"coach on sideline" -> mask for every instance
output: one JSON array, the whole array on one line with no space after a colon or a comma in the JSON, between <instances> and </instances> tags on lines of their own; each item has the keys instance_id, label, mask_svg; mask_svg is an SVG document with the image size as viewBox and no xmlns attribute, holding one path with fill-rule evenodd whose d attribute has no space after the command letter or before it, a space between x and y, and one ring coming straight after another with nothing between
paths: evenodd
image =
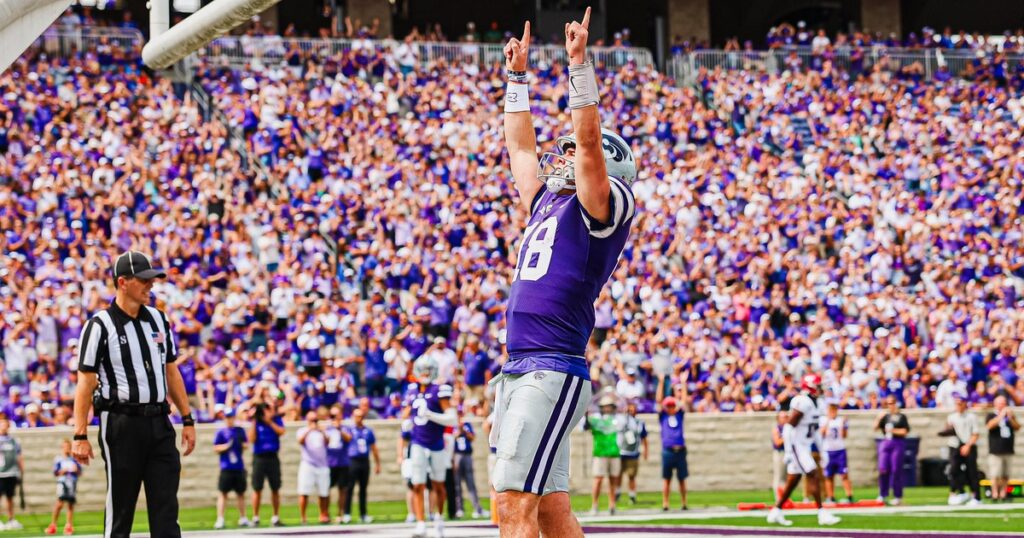
<instances>
[{"instance_id":1,"label":"coach on sideline","mask_svg":"<svg viewBox=\"0 0 1024 538\"><path fill-rule=\"evenodd\" d=\"M166 278L166 273L153 268L147 256L131 250L117 257L112 270L117 294L110 307L95 314L84 326L79 343L79 375L74 407L75 425L73 455L79 463L88 464L94 454L87 435L90 406L100 417L99 443L106 464L107 490L104 524L104 537L128 537L131 531L140 487L145 484L150 535L157 538L180 537L177 494L180 474L180 457L175 445L175 431L168 416L170 412L168 396L182 414L182 443L187 456L195 448L196 434L183 381L175 362L177 350L166 315L148 304L154 278Z\"/></svg>"}]
</instances>

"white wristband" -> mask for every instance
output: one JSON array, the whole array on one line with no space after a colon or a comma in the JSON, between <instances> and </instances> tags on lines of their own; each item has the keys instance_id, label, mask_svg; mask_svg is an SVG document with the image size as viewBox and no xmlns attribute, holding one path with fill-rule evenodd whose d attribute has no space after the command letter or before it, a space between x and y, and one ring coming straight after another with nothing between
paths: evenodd
<instances>
[{"instance_id":1,"label":"white wristband","mask_svg":"<svg viewBox=\"0 0 1024 538\"><path fill-rule=\"evenodd\" d=\"M506 113L517 112L526 112L530 111L529 97L528 90L528 85L523 83L508 82L506 92L504 110Z\"/></svg>"},{"instance_id":2,"label":"white wristband","mask_svg":"<svg viewBox=\"0 0 1024 538\"><path fill-rule=\"evenodd\" d=\"M586 62L582 64L569 66L569 105L570 109L575 109L598 104L599 100L595 70L592 62Z\"/></svg>"}]
</instances>

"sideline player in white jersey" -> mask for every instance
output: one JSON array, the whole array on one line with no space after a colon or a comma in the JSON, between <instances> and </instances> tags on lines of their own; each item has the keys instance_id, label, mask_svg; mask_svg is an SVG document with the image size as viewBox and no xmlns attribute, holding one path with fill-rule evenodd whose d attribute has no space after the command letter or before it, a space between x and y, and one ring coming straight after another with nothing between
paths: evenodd
<instances>
[{"instance_id":1,"label":"sideline player in white jersey","mask_svg":"<svg viewBox=\"0 0 1024 538\"><path fill-rule=\"evenodd\" d=\"M827 415L822 425L821 434L823 441L822 449L826 455L826 463L822 464L825 479L826 497L826 503L835 503L835 477L840 476L846 496L843 503L853 503L853 490L849 475L845 440L848 434L848 422L846 418L838 416L838 400L829 400Z\"/></svg>"},{"instance_id":2,"label":"sideline player in white jersey","mask_svg":"<svg viewBox=\"0 0 1024 538\"><path fill-rule=\"evenodd\" d=\"M627 241L636 207L630 185L637 174L635 160L628 143L621 136L600 127L598 82L593 65L587 61L586 46L591 13L588 7L582 21L565 24L568 79L566 83L573 133L555 140L559 153L546 153L538 160L536 135L530 112L527 65L530 26L527 22L522 39L511 39L505 49L509 81L504 110L505 135L512 173L522 208L530 214L520 247L506 312L508 360L492 382L495 390L495 420L489 441L497 456L492 481L496 490L500 535L504 538L555 536L562 538L583 537L582 529L572 512L569 497L569 433L583 416L591 395L589 368L584 354L595 324L594 303L615 267Z\"/></svg>"},{"instance_id":3,"label":"sideline player in white jersey","mask_svg":"<svg viewBox=\"0 0 1024 538\"><path fill-rule=\"evenodd\" d=\"M812 454L812 445L823 446L821 436L819 410L816 399L820 393L821 378L816 374L807 374L802 378L801 393L790 401L789 420L783 429L784 449L787 468L787 479L784 491L767 517L767 522L788 526L793 524L783 516L781 509L788 500L804 475L812 484L810 489L818 509L818 525L836 525L840 519L822 507L822 494L819 485L821 476ZM820 458L822 466L828 466L828 453L822 450Z\"/></svg>"}]
</instances>

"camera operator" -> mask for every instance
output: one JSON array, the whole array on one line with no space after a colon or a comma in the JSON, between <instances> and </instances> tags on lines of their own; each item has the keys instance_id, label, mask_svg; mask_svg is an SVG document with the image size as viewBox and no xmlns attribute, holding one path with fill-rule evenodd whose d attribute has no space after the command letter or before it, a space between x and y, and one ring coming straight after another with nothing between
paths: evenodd
<instances>
[{"instance_id":1,"label":"camera operator","mask_svg":"<svg viewBox=\"0 0 1024 538\"><path fill-rule=\"evenodd\" d=\"M280 438L285 432L284 423L274 401L258 401L250 411L251 425L248 431L249 440L253 447L252 481L253 493L253 517L251 521L254 527L259 525L259 513L264 483L269 482L273 515L271 521L271 526L280 526L280 491L282 482L279 456L280 446Z\"/></svg>"}]
</instances>

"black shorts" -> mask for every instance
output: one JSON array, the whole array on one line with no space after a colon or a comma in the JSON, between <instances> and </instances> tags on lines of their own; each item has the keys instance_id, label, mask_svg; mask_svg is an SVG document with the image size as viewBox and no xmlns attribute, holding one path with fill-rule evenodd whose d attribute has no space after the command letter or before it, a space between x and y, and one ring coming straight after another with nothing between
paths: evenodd
<instances>
[{"instance_id":1,"label":"black shorts","mask_svg":"<svg viewBox=\"0 0 1024 538\"><path fill-rule=\"evenodd\" d=\"M687 452L685 446L677 451L669 450L663 450L662 457L662 478L665 480L671 480L674 473L678 480L685 480L688 476Z\"/></svg>"},{"instance_id":2,"label":"black shorts","mask_svg":"<svg viewBox=\"0 0 1024 538\"><path fill-rule=\"evenodd\" d=\"M0 498L7 497L13 499L15 494L16 487L18 483L18 477L0 477Z\"/></svg>"},{"instance_id":3,"label":"black shorts","mask_svg":"<svg viewBox=\"0 0 1024 538\"><path fill-rule=\"evenodd\" d=\"M350 469L347 465L342 467L330 467L330 488L338 487L340 489L347 489L351 484L351 478Z\"/></svg>"},{"instance_id":4,"label":"black shorts","mask_svg":"<svg viewBox=\"0 0 1024 538\"><path fill-rule=\"evenodd\" d=\"M221 470L218 481L218 491L225 494L233 491L239 495L244 494L247 488L246 478L246 474L244 470Z\"/></svg>"},{"instance_id":5,"label":"black shorts","mask_svg":"<svg viewBox=\"0 0 1024 538\"><path fill-rule=\"evenodd\" d=\"M263 491L265 481L269 482L271 491L279 491L281 488L281 470L279 458L277 453L264 453L253 456L252 486L254 491Z\"/></svg>"}]
</instances>

